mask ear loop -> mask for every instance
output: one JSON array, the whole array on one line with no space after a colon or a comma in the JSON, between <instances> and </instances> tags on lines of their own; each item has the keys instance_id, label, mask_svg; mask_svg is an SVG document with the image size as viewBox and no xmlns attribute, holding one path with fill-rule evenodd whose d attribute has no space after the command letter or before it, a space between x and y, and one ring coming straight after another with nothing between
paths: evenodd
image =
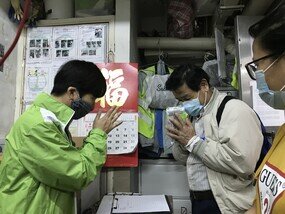
<instances>
[{"instance_id":1,"label":"mask ear loop","mask_svg":"<svg viewBox=\"0 0 285 214\"><path fill-rule=\"evenodd\" d=\"M70 96L69 99L73 101L78 100L81 98L79 93L77 89L75 87L75 91L73 92L75 95L75 92L78 96L79 97L73 100Z\"/></svg>"},{"instance_id":2,"label":"mask ear loop","mask_svg":"<svg viewBox=\"0 0 285 214\"><path fill-rule=\"evenodd\" d=\"M281 91L283 91L284 87L285 89L285 84L280 90Z\"/></svg>"},{"instance_id":3,"label":"mask ear loop","mask_svg":"<svg viewBox=\"0 0 285 214\"><path fill-rule=\"evenodd\" d=\"M264 73L274 65L274 63L280 59L280 57L279 57L273 61L267 68L263 71Z\"/></svg>"},{"instance_id":4,"label":"mask ear loop","mask_svg":"<svg viewBox=\"0 0 285 214\"><path fill-rule=\"evenodd\" d=\"M280 56L271 63L263 72L264 73L273 66L275 62L279 60L282 55ZM283 91L284 87L285 89L285 84L284 86L278 91Z\"/></svg>"},{"instance_id":5,"label":"mask ear loop","mask_svg":"<svg viewBox=\"0 0 285 214\"><path fill-rule=\"evenodd\" d=\"M207 92L205 92L205 97L204 101L203 108L205 107L207 98ZM203 111L201 114L200 112L200 115L197 119L197 121L201 119L203 115ZM199 92L201 91L198 91L198 95L197 98L199 101Z\"/></svg>"},{"instance_id":6,"label":"mask ear loop","mask_svg":"<svg viewBox=\"0 0 285 214\"><path fill-rule=\"evenodd\" d=\"M280 90L280 92L281 90L282 92L285 87L285 85L283 85L283 86ZM285 52L283 52L283 53L280 57L280 59L283 55L284 57Z\"/></svg>"},{"instance_id":7,"label":"mask ear loop","mask_svg":"<svg viewBox=\"0 0 285 214\"><path fill-rule=\"evenodd\" d=\"M81 98L79 91L76 89L76 93L78 94L78 98L75 100L80 100Z\"/></svg>"},{"instance_id":8,"label":"mask ear loop","mask_svg":"<svg viewBox=\"0 0 285 214\"><path fill-rule=\"evenodd\" d=\"M206 106L207 94L207 90L205 93L205 97L203 106L205 107Z\"/></svg>"}]
</instances>

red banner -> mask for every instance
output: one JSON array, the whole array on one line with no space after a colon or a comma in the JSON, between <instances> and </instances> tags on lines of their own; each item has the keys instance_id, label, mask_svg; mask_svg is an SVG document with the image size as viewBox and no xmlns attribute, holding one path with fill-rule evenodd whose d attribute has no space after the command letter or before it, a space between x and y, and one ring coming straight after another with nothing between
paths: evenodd
<instances>
[{"instance_id":1,"label":"red banner","mask_svg":"<svg viewBox=\"0 0 285 214\"><path fill-rule=\"evenodd\" d=\"M96 100L95 107L93 112L98 112L99 108L102 112L106 112L110 107L115 106L120 106L120 111L125 112L138 112L138 63L99 63L95 65L97 65L100 69L106 80L107 85L107 89L106 93L103 97Z\"/></svg>"}]
</instances>

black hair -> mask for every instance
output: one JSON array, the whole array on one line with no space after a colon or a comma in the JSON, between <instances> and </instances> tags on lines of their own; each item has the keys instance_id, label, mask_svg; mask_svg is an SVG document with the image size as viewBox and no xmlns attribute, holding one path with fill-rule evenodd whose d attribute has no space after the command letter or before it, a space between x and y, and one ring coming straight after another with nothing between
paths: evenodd
<instances>
[{"instance_id":1,"label":"black hair","mask_svg":"<svg viewBox=\"0 0 285 214\"><path fill-rule=\"evenodd\" d=\"M84 96L86 94L92 94L95 98L99 98L105 95L106 89L106 81L103 75L98 67L94 63L81 60L71 60L61 66L54 79L54 86L51 92L51 94L58 96L62 95L67 91L68 87L74 87L78 90L80 97Z\"/></svg>"},{"instance_id":2,"label":"black hair","mask_svg":"<svg viewBox=\"0 0 285 214\"><path fill-rule=\"evenodd\" d=\"M192 90L196 92L200 90L200 84L203 79L207 79L206 80L210 87L210 79L207 73L202 69L193 65L187 64L180 66L173 71L170 75L165 84L166 90L175 91L185 83Z\"/></svg>"},{"instance_id":3,"label":"black hair","mask_svg":"<svg viewBox=\"0 0 285 214\"><path fill-rule=\"evenodd\" d=\"M249 34L255 39L257 39L262 48L270 53L275 54L282 54L285 50L285 0L282 0L276 8L269 13L262 19L258 22L253 25L249 28Z\"/></svg>"}]
</instances>

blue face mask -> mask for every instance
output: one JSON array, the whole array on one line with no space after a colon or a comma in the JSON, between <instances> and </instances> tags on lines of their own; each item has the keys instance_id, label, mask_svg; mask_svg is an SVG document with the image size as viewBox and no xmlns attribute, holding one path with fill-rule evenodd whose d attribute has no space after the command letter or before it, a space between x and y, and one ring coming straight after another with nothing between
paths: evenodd
<instances>
[{"instance_id":1,"label":"blue face mask","mask_svg":"<svg viewBox=\"0 0 285 214\"><path fill-rule=\"evenodd\" d=\"M272 93L273 95L273 91L270 90L265 80L265 72L266 72L280 59L278 58L274 60L266 69L262 70L258 70L255 72L257 84L257 88L259 91L259 93ZM285 88L285 84L280 90L281 91Z\"/></svg>"},{"instance_id":2,"label":"blue face mask","mask_svg":"<svg viewBox=\"0 0 285 214\"><path fill-rule=\"evenodd\" d=\"M71 106L71 107L75 112L73 116L73 120L74 119L76 120L81 118L83 117L87 114L92 111L92 105L85 101L83 101L80 97L79 99L72 101Z\"/></svg>"},{"instance_id":3,"label":"blue face mask","mask_svg":"<svg viewBox=\"0 0 285 214\"><path fill-rule=\"evenodd\" d=\"M186 113L190 115L196 117L194 116L198 116L203 108L203 105L201 105L199 99L198 100L199 94L198 92L198 97L194 99L187 101L183 102L182 104Z\"/></svg>"},{"instance_id":4,"label":"blue face mask","mask_svg":"<svg viewBox=\"0 0 285 214\"><path fill-rule=\"evenodd\" d=\"M264 93L272 93L269 89L269 88L265 80L265 76L264 71L260 70L258 71L255 72L255 73L257 85L257 89L259 90L259 94Z\"/></svg>"},{"instance_id":5,"label":"blue face mask","mask_svg":"<svg viewBox=\"0 0 285 214\"><path fill-rule=\"evenodd\" d=\"M265 78L264 71L260 70L255 72L257 84L257 88L259 91L259 95L264 102L273 108L278 109L285 109L285 102L284 104L285 92L281 90L285 89L285 84L280 90L280 91L274 91L270 90L265 80Z\"/></svg>"}]
</instances>

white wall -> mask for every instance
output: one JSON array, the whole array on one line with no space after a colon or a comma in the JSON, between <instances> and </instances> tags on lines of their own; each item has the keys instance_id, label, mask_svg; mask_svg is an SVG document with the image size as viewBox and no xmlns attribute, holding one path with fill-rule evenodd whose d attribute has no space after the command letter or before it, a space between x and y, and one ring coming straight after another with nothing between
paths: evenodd
<instances>
[{"instance_id":1,"label":"white wall","mask_svg":"<svg viewBox=\"0 0 285 214\"><path fill-rule=\"evenodd\" d=\"M4 71L0 73L0 122L1 120L0 127L0 143L3 143L3 140L7 134L11 127L14 121L15 110L16 88L16 79L17 69L20 64L21 66L22 59L18 59L18 53L19 49L16 47L4 64ZM6 0L1 0L0 3L0 43L5 46L5 52L8 50L16 34L17 29L17 25L11 22L8 17L8 10L10 5L10 1Z\"/></svg>"},{"instance_id":2,"label":"white wall","mask_svg":"<svg viewBox=\"0 0 285 214\"><path fill-rule=\"evenodd\" d=\"M117 0L116 3L115 27L115 62L129 62L130 60L130 33L131 35L130 28L130 24L131 10L130 12L131 5L130 0Z\"/></svg>"},{"instance_id":3,"label":"white wall","mask_svg":"<svg viewBox=\"0 0 285 214\"><path fill-rule=\"evenodd\" d=\"M130 16L130 62L138 62L138 54L137 43L138 19L138 15L137 10L138 12L138 6L137 1L131 1Z\"/></svg>"}]
</instances>

